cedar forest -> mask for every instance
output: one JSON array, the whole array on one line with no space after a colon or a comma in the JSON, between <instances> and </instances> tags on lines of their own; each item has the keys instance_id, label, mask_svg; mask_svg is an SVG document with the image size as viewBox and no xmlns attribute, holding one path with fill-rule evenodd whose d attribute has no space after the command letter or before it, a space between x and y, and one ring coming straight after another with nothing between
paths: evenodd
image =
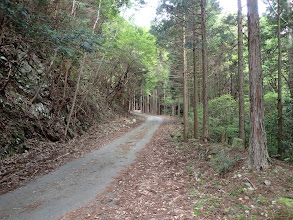
<instances>
[{"instance_id":1,"label":"cedar forest","mask_svg":"<svg viewBox=\"0 0 293 220\"><path fill-rule=\"evenodd\" d=\"M171 118L180 124L175 134L170 134L175 143L192 145L190 152L195 149L193 143L205 148L199 158L204 158L213 146L220 146L213 161L220 177L232 170L243 159L251 171L262 172L271 168L273 163L280 163L291 168L293 160L293 5L291 0L263 0L267 7L265 13L258 14L258 0L248 0L246 5L240 0L234 0L238 6L238 13L223 13L218 0L159 0L156 16L149 28L141 27L122 17L126 10L133 7L140 8L147 2L140 0L0 0L0 143L0 183L8 184L6 167L13 169L11 164L21 163L20 155L29 154L38 144L37 154L48 153L48 146L53 143L58 146L85 134L95 125L103 124L105 120L114 121L115 117L139 111L148 115L159 115L163 118ZM226 149L240 150L242 158L226 155ZM48 156L40 161L54 159L54 150ZM195 208L194 215L203 214L202 208ZM66 155L75 150L58 148ZM266 205L259 198L260 209L264 209ZM285 210L285 215L292 216L292 211ZM191 172L192 167L186 166L187 173ZM245 191L235 191L236 197ZM292 190L289 202L292 209ZM287 182L293 178L288 174ZM279 213L270 213L275 217ZM243 13L245 7L248 14ZM198 185L204 181L198 180ZM33 175L41 174L36 171Z\"/></svg>"},{"instance_id":2,"label":"cedar forest","mask_svg":"<svg viewBox=\"0 0 293 220\"><path fill-rule=\"evenodd\" d=\"M267 0L267 11L259 16L257 12L257 1L247 0L248 16L242 13L242 1L238 0L238 14L223 13L216 0L203 1L185 0L161 0L158 5L156 18L149 29L137 26L121 17L121 11L128 7L145 5L144 1L114 0L1 0L0 5L0 79L0 127L1 131L0 152L2 159L31 150L25 140L32 138L56 142L69 139L86 131L94 121L98 121L120 112L138 110L148 114L179 116L183 118L182 142L194 138L200 138L203 143L211 142L231 145L235 142L245 147L249 153L248 160L251 168L259 170L269 168L270 158L275 158L293 164L293 32L292 2Z\"/></svg>"}]
</instances>

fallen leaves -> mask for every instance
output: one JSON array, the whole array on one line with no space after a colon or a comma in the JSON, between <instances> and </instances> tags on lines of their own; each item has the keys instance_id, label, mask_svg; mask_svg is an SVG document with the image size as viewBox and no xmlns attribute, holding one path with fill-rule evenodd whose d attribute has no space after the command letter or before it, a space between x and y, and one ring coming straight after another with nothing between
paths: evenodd
<instances>
[{"instance_id":1,"label":"fallen leaves","mask_svg":"<svg viewBox=\"0 0 293 220\"><path fill-rule=\"evenodd\" d=\"M136 161L124 170L120 174L108 189L100 195L98 195L95 201L87 207L85 207L67 215L64 219L75 219L77 218L86 219L87 215L98 216L98 219L191 219L195 216L192 209L188 195L188 188L186 184L190 178L184 171L186 166L186 158L174 147L170 145L171 138L169 134L177 130L178 126L176 122L168 122L160 126L150 143L141 151L137 155Z\"/></svg>"},{"instance_id":2,"label":"fallen leaves","mask_svg":"<svg viewBox=\"0 0 293 220\"><path fill-rule=\"evenodd\" d=\"M66 143L41 142L40 140L27 140L27 143L31 146L30 151L20 154L16 154L12 157L0 160L0 195L19 187L23 185L37 176L51 172L60 166L73 159L81 157L85 154L102 147L114 139L119 137L140 124L145 120L136 120L134 115L118 115L111 121L106 121L93 125L89 131L81 136L75 138Z\"/></svg>"}]
</instances>

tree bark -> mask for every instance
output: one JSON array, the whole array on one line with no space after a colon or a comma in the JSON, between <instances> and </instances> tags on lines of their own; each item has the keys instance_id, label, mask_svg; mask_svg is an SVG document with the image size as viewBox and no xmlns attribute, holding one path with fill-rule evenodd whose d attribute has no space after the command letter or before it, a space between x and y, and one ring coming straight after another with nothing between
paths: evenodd
<instances>
[{"instance_id":1,"label":"tree bark","mask_svg":"<svg viewBox=\"0 0 293 220\"><path fill-rule=\"evenodd\" d=\"M269 167L269 158L267 149L266 130L265 132L264 117L263 94L263 88L261 59L260 36L259 18L258 11L258 0L247 0L248 14L248 38L249 60L249 68L250 90L250 134L249 153L249 157L248 164L251 169L261 170Z\"/></svg>"},{"instance_id":2,"label":"tree bark","mask_svg":"<svg viewBox=\"0 0 293 220\"><path fill-rule=\"evenodd\" d=\"M81 77L82 76L85 64L85 61L87 53L85 51L83 58L80 71L79 73L78 80L76 86L75 92L72 105L70 112L68 116L67 123L65 131L65 136L66 138L67 134L69 127L72 115L75 105L78 92L80 83Z\"/></svg>"},{"instance_id":3,"label":"tree bark","mask_svg":"<svg viewBox=\"0 0 293 220\"><path fill-rule=\"evenodd\" d=\"M73 16L76 8L75 9L76 5L76 0L73 0L72 8L71 13L72 17Z\"/></svg>"},{"instance_id":4,"label":"tree bark","mask_svg":"<svg viewBox=\"0 0 293 220\"><path fill-rule=\"evenodd\" d=\"M193 65L194 79L193 83L194 85L194 99L193 103L194 119L194 138L197 139L198 139L198 90L197 86L198 82L197 77L197 62L196 45L196 39L195 20L193 23L193 36L194 40L193 45Z\"/></svg>"},{"instance_id":5,"label":"tree bark","mask_svg":"<svg viewBox=\"0 0 293 220\"><path fill-rule=\"evenodd\" d=\"M281 35L280 37L281 31L281 27L280 23L281 17L281 9L280 0L278 0L278 154L280 159L282 156L282 132L283 128L282 115L282 74L281 69L282 65L282 61L281 42Z\"/></svg>"},{"instance_id":6,"label":"tree bark","mask_svg":"<svg viewBox=\"0 0 293 220\"><path fill-rule=\"evenodd\" d=\"M142 114L143 110L143 88L141 85L140 98L140 105L139 109L141 112Z\"/></svg>"},{"instance_id":7,"label":"tree bark","mask_svg":"<svg viewBox=\"0 0 293 220\"><path fill-rule=\"evenodd\" d=\"M102 0L100 0L99 3L98 8L97 17L94 24L92 32L94 35L96 27L98 23L100 17L100 13Z\"/></svg>"},{"instance_id":8,"label":"tree bark","mask_svg":"<svg viewBox=\"0 0 293 220\"><path fill-rule=\"evenodd\" d=\"M133 110L136 110L136 92L134 92L133 99Z\"/></svg>"},{"instance_id":9,"label":"tree bark","mask_svg":"<svg viewBox=\"0 0 293 220\"><path fill-rule=\"evenodd\" d=\"M164 95L163 93L164 103L164 113L162 114L166 115L167 114L166 110L167 112L166 101L166 94L165 81L164 84L164 89L163 87L164 91L163 89Z\"/></svg>"},{"instance_id":10,"label":"tree bark","mask_svg":"<svg viewBox=\"0 0 293 220\"><path fill-rule=\"evenodd\" d=\"M288 55L288 64L289 68L288 81L288 85L290 92L291 97L293 100L293 30L292 28L293 24L293 20L290 13L291 13L292 4L292 0L287 0L288 21L288 27L287 25L288 31L288 47L287 51Z\"/></svg>"},{"instance_id":11,"label":"tree bark","mask_svg":"<svg viewBox=\"0 0 293 220\"><path fill-rule=\"evenodd\" d=\"M66 67L64 80L63 95L61 103L59 107L58 114L59 116L61 109L62 111L63 106L65 102L66 95L66 91L68 78L68 74L71 63L69 59L68 59L66 63Z\"/></svg>"},{"instance_id":12,"label":"tree bark","mask_svg":"<svg viewBox=\"0 0 293 220\"><path fill-rule=\"evenodd\" d=\"M238 77L239 97L239 138L243 140L244 146L245 144L245 115L244 96L244 70L243 51L243 41L242 22L242 9L241 0L238 0Z\"/></svg>"},{"instance_id":13,"label":"tree bark","mask_svg":"<svg viewBox=\"0 0 293 220\"><path fill-rule=\"evenodd\" d=\"M183 135L184 141L187 142L188 124L188 97L187 78L187 51L185 47L186 41L186 29L184 25L183 26L183 103L184 107L183 112L184 110L183 117L184 126ZM184 24L185 22L185 15L184 17Z\"/></svg>"},{"instance_id":14,"label":"tree bark","mask_svg":"<svg viewBox=\"0 0 293 220\"><path fill-rule=\"evenodd\" d=\"M150 96L151 95L147 94L147 104L146 113L149 114L150 112Z\"/></svg>"},{"instance_id":15,"label":"tree bark","mask_svg":"<svg viewBox=\"0 0 293 220\"><path fill-rule=\"evenodd\" d=\"M201 0L201 15L202 35L202 64L203 84L203 134L202 138L204 142L208 142L209 138L209 121L208 102L208 77L207 58L207 49L206 30L206 0Z\"/></svg>"},{"instance_id":16,"label":"tree bark","mask_svg":"<svg viewBox=\"0 0 293 220\"><path fill-rule=\"evenodd\" d=\"M155 90L156 94L156 114L159 115L160 115L160 98L158 89Z\"/></svg>"},{"instance_id":17,"label":"tree bark","mask_svg":"<svg viewBox=\"0 0 293 220\"><path fill-rule=\"evenodd\" d=\"M180 104L180 97L178 97L178 109L177 114L179 118L180 116L181 107Z\"/></svg>"},{"instance_id":18,"label":"tree bark","mask_svg":"<svg viewBox=\"0 0 293 220\"><path fill-rule=\"evenodd\" d=\"M153 100L152 105L152 114L157 114L155 113L156 111L156 100L155 96L156 96L155 92L155 88L153 91L153 95L152 98L153 96L152 102Z\"/></svg>"}]
</instances>

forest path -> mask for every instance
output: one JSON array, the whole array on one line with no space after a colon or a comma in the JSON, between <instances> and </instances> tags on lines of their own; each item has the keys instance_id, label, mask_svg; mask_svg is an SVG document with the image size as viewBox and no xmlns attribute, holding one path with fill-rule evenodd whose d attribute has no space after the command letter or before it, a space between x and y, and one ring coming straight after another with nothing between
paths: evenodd
<instances>
[{"instance_id":1,"label":"forest path","mask_svg":"<svg viewBox=\"0 0 293 220\"><path fill-rule=\"evenodd\" d=\"M148 115L148 119L143 124L100 149L68 163L52 173L39 177L24 187L0 196L0 219L19 219L23 220L27 219L31 220L36 219L57 219L66 213L86 204L95 198L96 194L101 193L117 174L119 171L123 170L124 166L133 162L136 156L136 152L146 146L163 120L162 118Z\"/></svg>"}]
</instances>

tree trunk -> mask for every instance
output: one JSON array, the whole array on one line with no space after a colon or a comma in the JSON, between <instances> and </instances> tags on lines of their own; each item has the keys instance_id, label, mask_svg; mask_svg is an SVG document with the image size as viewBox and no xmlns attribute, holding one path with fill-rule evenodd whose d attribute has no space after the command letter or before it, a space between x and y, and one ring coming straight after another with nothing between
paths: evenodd
<instances>
[{"instance_id":1,"label":"tree trunk","mask_svg":"<svg viewBox=\"0 0 293 220\"><path fill-rule=\"evenodd\" d=\"M140 100L140 107L139 108L141 112L143 112L142 108L143 110L143 89L141 85L141 89Z\"/></svg>"},{"instance_id":2,"label":"tree trunk","mask_svg":"<svg viewBox=\"0 0 293 220\"><path fill-rule=\"evenodd\" d=\"M201 0L201 15L202 35L202 62L203 82L203 136L202 138L204 142L207 142L209 138L209 122L208 103L208 77L207 58L207 49L206 30L206 0Z\"/></svg>"},{"instance_id":3,"label":"tree trunk","mask_svg":"<svg viewBox=\"0 0 293 220\"><path fill-rule=\"evenodd\" d=\"M102 0L99 1L97 16L96 20L93 27L92 33L94 34L95 32L96 27L98 23L100 17L100 13Z\"/></svg>"},{"instance_id":4,"label":"tree trunk","mask_svg":"<svg viewBox=\"0 0 293 220\"><path fill-rule=\"evenodd\" d=\"M152 101L152 114L155 114L156 103L155 98L155 89L153 90Z\"/></svg>"},{"instance_id":5,"label":"tree trunk","mask_svg":"<svg viewBox=\"0 0 293 220\"><path fill-rule=\"evenodd\" d=\"M163 93L164 101L164 114L165 116L167 112L166 103L166 96L165 85L165 81L164 84L164 91L163 89L164 95Z\"/></svg>"},{"instance_id":6,"label":"tree trunk","mask_svg":"<svg viewBox=\"0 0 293 220\"><path fill-rule=\"evenodd\" d=\"M181 107L180 104L180 97L178 97L178 113L177 111L179 118L180 116Z\"/></svg>"},{"instance_id":7,"label":"tree trunk","mask_svg":"<svg viewBox=\"0 0 293 220\"><path fill-rule=\"evenodd\" d=\"M280 37L281 31L281 27L280 23L281 17L281 9L280 0L278 0L278 152L279 158L282 158L282 129L283 125L282 120L282 73L281 71L282 63L281 40L281 35Z\"/></svg>"},{"instance_id":8,"label":"tree trunk","mask_svg":"<svg viewBox=\"0 0 293 220\"><path fill-rule=\"evenodd\" d=\"M193 62L194 80L194 99L193 103L194 119L194 138L197 139L198 139L198 90L197 86L198 82L197 77L197 62L196 45L196 39L195 20L193 23L193 36L194 40L193 44Z\"/></svg>"},{"instance_id":9,"label":"tree trunk","mask_svg":"<svg viewBox=\"0 0 293 220\"><path fill-rule=\"evenodd\" d=\"M245 115L244 96L244 70L243 51L243 41L242 22L242 9L241 0L238 0L238 77L239 97L239 138L243 140L244 146L245 144Z\"/></svg>"},{"instance_id":10,"label":"tree trunk","mask_svg":"<svg viewBox=\"0 0 293 220\"><path fill-rule=\"evenodd\" d=\"M264 117L263 94L263 88L261 59L260 36L259 18L258 11L258 0L247 0L248 14L248 38L249 60L249 68L250 90L250 132L249 155L249 159L248 163L250 168L258 170L265 169L269 167L269 158L267 149L266 130L265 132Z\"/></svg>"},{"instance_id":11,"label":"tree trunk","mask_svg":"<svg viewBox=\"0 0 293 220\"><path fill-rule=\"evenodd\" d=\"M188 124L188 97L187 78L187 50L185 47L186 41L186 37L185 22L185 17L184 15L183 34L183 107L184 105L183 114L183 118L184 126L183 137L185 142L187 142Z\"/></svg>"},{"instance_id":12,"label":"tree trunk","mask_svg":"<svg viewBox=\"0 0 293 220\"><path fill-rule=\"evenodd\" d=\"M71 13L72 17L73 16L76 8L76 0L73 0L72 8Z\"/></svg>"},{"instance_id":13,"label":"tree trunk","mask_svg":"<svg viewBox=\"0 0 293 220\"><path fill-rule=\"evenodd\" d=\"M147 94L147 108L146 113L149 114L150 112L150 96L151 95Z\"/></svg>"},{"instance_id":14,"label":"tree trunk","mask_svg":"<svg viewBox=\"0 0 293 220\"><path fill-rule=\"evenodd\" d=\"M66 94L66 90L68 78L68 74L71 63L69 59L68 59L66 63L66 67L64 80L63 95L61 103L59 107L58 114L59 116L62 109L65 102Z\"/></svg>"},{"instance_id":15,"label":"tree trunk","mask_svg":"<svg viewBox=\"0 0 293 220\"><path fill-rule=\"evenodd\" d=\"M133 110L136 110L136 100L135 93L134 91L133 100Z\"/></svg>"},{"instance_id":16,"label":"tree trunk","mask_svg":"<svg viewBox=\"0 0 293 220\"><path fill-rule=\"evenodd\" d=\"M288 55L288 64L289 68L288 81L288 85L290 92L291 97L293 100L293 27L293 20L291 17L292 0L287 0L288 22L288 27L287 25L288 31L288 47L287 51Z\"/></svg>"},{"instance_id":17,"label":"tree trunk","mask_svg":"<svg viewBox=\"0 0 293 220\"><path fill-rule=\"evenodd\" d=\"M155 90L156 96L156 115L160 115L160 101L159 96L158 89Z\"/></svg>"},{"instance_id":18,"label":"tree trunk","mask_svg":"<svg viewBox=\"0 0 293 220\"><path fill-rule=\"evenodd\" d=\"M31 104L34 103L38 96L40 92L42 87L48 76L51 71L51 69L55 60L55 59L57 55L57 50L56 50L53 58L50 63L49 67L48 68L45 72L45 73L39 85L39 87L38 87L34 96L30 101Z\"/></svg>"},{"instance_id":19,"label":"tree trunk","mask_svg":"<svg viewBox=\"0 0 293 220\"><path fill-rule=\"evenodd\" d=\"M85 61L87 53L85 51L83 58L82 65L81 63L81 68L79 73L78 80L76 86L75 92L72 105L70 112L68 116L67 123L65 131L65 136L66 138L69 127L72 115L75 105L78 92L80 83L81 77L82 76L85 64Z\"/></svg>"}]
</instances>

